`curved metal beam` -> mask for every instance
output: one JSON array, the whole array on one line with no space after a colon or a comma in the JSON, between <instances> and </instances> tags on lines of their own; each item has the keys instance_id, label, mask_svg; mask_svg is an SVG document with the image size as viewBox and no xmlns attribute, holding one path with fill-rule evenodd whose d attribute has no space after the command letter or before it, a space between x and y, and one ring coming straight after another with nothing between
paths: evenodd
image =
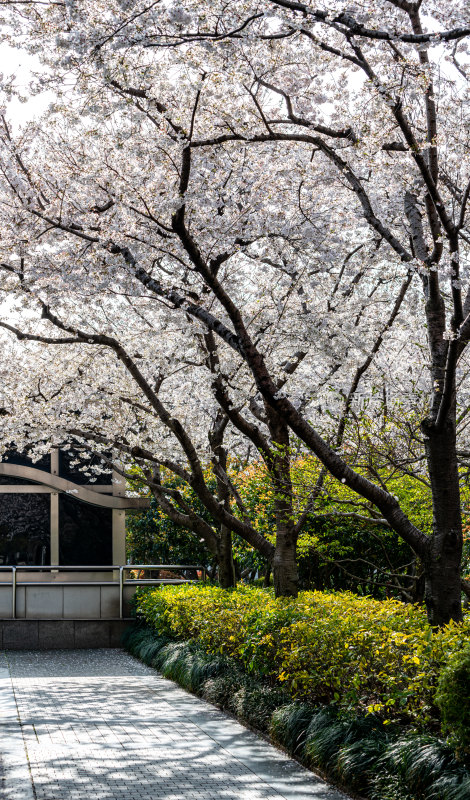
<instances>
[{"instance_id":1,"label":"curved metal beam","mask_svg":"<svg viewBox=\"0 0 470 800\"><path fill-rule=\"evenodd\" d=\"M65 493L88 504L106 508L123 510L128 509L149 509L150 498L130 498L103 494L85 486L74 483L58 476L36 468L13 464L5 462L0 462L0 475L17 478L44 485L60 493Z\"/></svg>"}]
</instances>

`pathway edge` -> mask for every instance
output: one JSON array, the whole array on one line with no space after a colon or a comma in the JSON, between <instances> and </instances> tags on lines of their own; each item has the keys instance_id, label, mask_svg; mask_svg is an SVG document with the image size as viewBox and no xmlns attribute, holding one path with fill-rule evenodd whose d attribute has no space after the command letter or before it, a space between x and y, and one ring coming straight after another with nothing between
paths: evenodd
<instances>
[{"instance_id":1,"label":"pathway edge","mask_svg":"<svg viewBox=\"0 0 470 800\"><path fill-rule=\"evenodd\" d=\"M36 800L20 721L10 673L7 667L1 666L0 671L0 748L3 764L3 793L5 800Z\"/></svg>"}]
</instances>

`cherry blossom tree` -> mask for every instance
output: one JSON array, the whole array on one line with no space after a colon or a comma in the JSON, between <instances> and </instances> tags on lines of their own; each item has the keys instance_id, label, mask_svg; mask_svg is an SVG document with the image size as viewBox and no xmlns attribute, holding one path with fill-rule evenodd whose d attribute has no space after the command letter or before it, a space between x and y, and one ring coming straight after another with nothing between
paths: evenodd
<instances>
[{"instance_id":1,"label":"cherry blossom tree","mask_svg":"<svg viewBox=\"0 0 470 800\"><path fill-rule=\"evenodd\" d=\"M202 465L187 430L194 429L194 419L204 432L205 440L198 442L200 453L209 437L215 459L215 468L219 483L218 490L227 505L227 492L233 496L245 522L247 514L226 472L226 454L220 447L219 432L229 420L234 430L252 442L267 464L275 490L277 526L276 547L250 531L248 541L270 560L274 557L274 574L278 593L295 593L297 585L295 551L296 539L311 510L312 502L296 516L294 509L295 499L289 473L290 447L288 428L266 403L262 406L254 396L249 403L250 420L240 413L239 406L250 392L236 362L230 362L231 349L225 353L223 366L213 333L190 332L184 326L179 335L184 339L176 339L178 331L166 309L164 313L144 296L139 300L130 282L127 291L105 288L101 262L94 278L87 248L85 264L82 260L82 233L61 239L61 255L53 245L53 258L44 263L44 217L34 215L38 226L32 231L29 211L27 211L27 228L31 241L28 251L28 258L15 265L4 262L4 272L10 282L5 285L5 291L17 293L21 303L27 302L28 313L34 314L37 306L44 320L73 336L59 338L25 330L23 309L17 314L22 323L21 329L8 323L4 324L7 329L24 339L29 338L43 343L69 346L80 343L111 348L125 367L132 382L126 397L120 376L113 387L106 372L106 388L90 375L91 393L91 416L86 421L82 410L80 428L76 424L76 409L84 407L83 394L85 388L84 367L81 362L76 380L68 379L70 399L57 407L56 399L59 392L64 399L63 370L56 362L51 364L51 386L46 390L44 383L44 366L40 364L40 375L33 380L34 371L28 366L28 381L35 387L33 391L22 391L32 397L33 403L27 413L22 407L20 417L26 420L39 417L38 399L42 396L49 404L47 418L42 417L35 430L36 439L40 440L53 422L70 435L83 436L94 443L113 447L119 451L172 469L181 479L189 476L176 464L172 450L159 458L149 448L148 441L155 443L156 432L145 423L145 449L141 446L144 433L143 424L114 409L125 402L141 415L148 412L149 399L157 418L177 437L171 441L171 448L183 444L183 454L188 460L190 481L210 512L214 513L214 500L202 478ZM309 272L323 277L323 291L320 299L320 284L315 280L308 292L301 287L297 277L268 258L263 259L266 278L263 288L264 302L260 310L259 282L254 286L244 265L239 267L243 280L237 275L235 283L247 310L251 299L254 329L264 332L266 347L272 351L273 360L281 363L283 369L276 380L278 390L295 377L307 354L305 349L314 332L321 351L332 350L328 332L321 333L325 325L321 317L312 322L313 310L305 309L302 313L307 326L300 339L292 332L299 323L298 314L309 300L320 309L323 300L332 315L336 311L336 324L340 330L339 309L340 304L346 321L348 298L356 318L354 327L358 330L361 324L368 329L373 311L364 301L358 308L349 279L342 288L341 282L350 260L364 251L367 262L354 268L353 286L359 286L362 272L370 272L369 294L378 289L384 278L373 277L378 268L374 262L375 244L370 247L359 244L345 256L339 275L331 274L319 265ZM123 329L132 342L138 337L138 362L146 352L145 367L153 372L158 369L158 389L166 378L167 398L178 398L178 416L181 392L188 388L184 399L187 410L184 425L176 426L174 416L166 413L145 380L128 344L121 339ZM199 401L204 394L204 385L200 374L182 383L182 371L205 366L212 385L206 388L219 408L211 417L216 421L222 410L222 424L212 427L211 418L201 420L200 408L196 411L187 398L195 394ZM192 522L189 515L175 510L164 496L164 490L153 485L151 470L148 474L149 484L165 510L174 520L206 537L209 546L213 547L206 525L199 519ZM81 261L87 273L86 302L82 296L77 304L77 277L80 283L84 277L76 269ZM47 159L58 169L57 155L41 159L37 180L44 181L47 171ZM341 348L339 352L331 353L335 361L327 366L327 375L341 366L341 358L344 354ZM159 359L155 353L155 331L166 336L166 348L160 347ZM302 384L312 376L307 365L297 390L299 402L304 402ZM115 405L105 434L101 418L108 417L114 390ZM92 210L95 217L112 210L105 204ZM395 318L404 296L402 292L399 302L392 303L391 318ZM168 382L168 363L177 376L178 384ZM51 311L51 304L60 297L61 316ZM237 519L231 529L246 536L247 532ZM61 140L61 153L67 152L66 159L75 158ZM24 170L21 166L11 185L16 186ZM47 179L49 199L54 180L52 173ZM35 156L35 160L48 149L44 141ZM61 183L57 202L65 208ZM119 311L118 299L122 294L125 298L125 308ZM137 390L144 395L137 403L132 399ZM96 316L92 322L93 297L97 302ZM76 369L74 361L67 358L67 369ZM11 246L14 250L18 235L15 228ZM348 325L345 320L345 341L349 339ZM17 419L15 423L16 436L22 423ZM17 164L24 164L23 156L18 153ZM238 380L235 404L232 390ZM73 265L73 279L67 266L67 262ZM103 405L99 407L97 396L100 392ZM135 443L131 450L128 444L130 436ZM386 296L379 295L379 304L386 301ZM168 330L171 325L173 337L168 340ZM65 412L68 407L71 417L66 421ZM81 167L78 173L81 182L84 172ZM105 304L104 298L107 293L112 299ZM54 291L52 277L59 282ZM70 303L66 298L71 290L73 294ZM44 302L45 291L49 296L49 303ZM39 249L33 241L39 237ZM96 329L108 331L97 335ZM313 500L320 488L320 484L313 494ZM312 250L310 257L319 260ZM22 203L21 190L17 202ZM337 302L336 295L341 296L341 303ZM142 307L135 308L136 303L143 303ZM6 142L10 135L6 127ZM249 256L250 268L254 256ZM136 315L130 320L133 308ZM295 301L291 308L291 295ZM90 369L97 367L94 361ZM100 369L98 381L102 380Z\"/></svg>"},{"instance_id":2,"label":"cherry blossom tree","mask_svg":"<svg viewBox=\"0 0 470 800\"><path fill-rule=\"evenodd\" d=\"M278 497L277 553L284 567L278 592L295 594L295 545L299 520L293 519L288 457L294 440L313 453L331 474L348 485L405 540L425 565L427 615L434 625L460 619L462 530L459 484L457 431L466 427L465 381L470 303L466 290L468 247L466 212L469 193L467 44L470 33L470 14L461 2L386 0L376 3L299 3L288 0L253 0L235 4L112 2L4 4L4 13L18 43L40 53L45 65L35 88L53 87L58 98L39 131L32 125L15 142L6 122L4 135L5 231L2 241L6 291L15 293L27 307L12 333L50 343L52 326L63 331L61 345L108 348L128 371L132 367L121 341L139 334L116 312L116 297L166 310L163 326L153 327L157 337L185 321L184 338L205 350L204 376L191 381L191 398L202 389L228 421L231 436L243 435L269 461ZM421 531L404 512L382 478L354 469L348 456L347 425L360 391L385 382L393 395L427 388L429 396L419 435L425 463L420 476L431 484L434 519L432 532ZM146 369L154 373L158 357L146 350ZM36 329L30 308L41 305L42 321ZM310 514L321 486L321 476L304 513ZM133 379L148 400L149 392L133 367ZM104 331L107 326L119 328L119 336ZM222 494L215 508L222 519ZM21 239L26 258L17 258ZM219 477L228 485L219 459Z\"/></svg>"}]
</instances>

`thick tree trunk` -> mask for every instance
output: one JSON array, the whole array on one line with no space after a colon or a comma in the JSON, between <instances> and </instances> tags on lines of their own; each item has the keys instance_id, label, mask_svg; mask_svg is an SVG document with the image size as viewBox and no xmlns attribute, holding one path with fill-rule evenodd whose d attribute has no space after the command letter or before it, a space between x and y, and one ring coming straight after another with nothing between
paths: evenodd
<instances>
[{"instance_id":1,"label":"thick tree trunk","mask_svg":"<svg viewBox=\"0 0 470 800\"><path fill-rule=\"evenodd\" d=\"M268 563L266 569L263 582L263 587L267 588L270 584L271 570L271 565L272 564Z\"/></svg>"},{"instance_id":2,"label":"thick tree trunk","mask_svg":"<svg viewBox=\"0 0 470 800\"><path fill-rule=\"evenodd\" d=\"M275 596L297 597L298 591L298 573L296 556L297 536L294 520L293 499L293 490L290 472L290 438L288 428L278 414L266 405L266 413L274 446L271 463L269 465L269 471L275 494L274 499L276 522L276 539L275 550L272 565Z\"/></svg>"},{"instance_id":3,"label":"thick tree trunk","mask_svg":"<svg viewBox=\"0 0 470 800\"><path fill-rule=\"evenodd\" d=\"M273 560L273 574L275 593L276 597L286 596L287 597L296 597L298 593L298 573L296 555L296 538L293 525L284 525L281 523L277 525L275 553Z\"/></svg>"},{"instance_id":4,"label":"thick tree trunk","mask_svg":"<svg viewBox=\"0 0 470 800\"><path fill-rule=\"evenodd\" d=\"M434 626L443 626L451 620L458 621L462 620L461 589L462 526L458 469L456 453L455 424L450 413L441 430L437 430L423 426L426 437L426 450L433 502L433 529L427 552L423 560L425 573L425 600L429 622Z\"/></svg>"},{"instance_id":5,"label":"thick tree trunk","mask_svg":"<svg viewBox=\"0 0 470 800\"><path fill-rule=\"evenodd\" d=\"M220 527L218 550L218 577L220 585L223 589L233 588L236 584L236 575L232 547L232 533L229 527L222 523ZM226 473L227 467L227 452L223 445L223 437L227 422L227 418L223 415L219 415L214 428L209 435L209 439L213 453L213 465L219 464ZM217 486L217 499L227 512L230 512L230 495L228 487L222 480L218 474L216 478Z\"/></svg>"},{"instance_id":6,"label":"thick tree trunk","mask_svg":"<svg viewBox=\"0 0 470 800\"><path fill-rule=\"evenodd\" d=\"M220 542L218 560L218 577L220 585L223 589L233 588L236 584L235 570L232 551L232 539L231 532L227 527L222 525L220 533Z\"/></svg>"}]
</instances>

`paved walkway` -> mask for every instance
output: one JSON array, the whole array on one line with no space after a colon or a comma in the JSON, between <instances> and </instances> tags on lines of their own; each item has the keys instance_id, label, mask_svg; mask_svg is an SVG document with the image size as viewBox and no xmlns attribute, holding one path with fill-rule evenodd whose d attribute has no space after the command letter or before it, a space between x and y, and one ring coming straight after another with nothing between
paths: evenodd
<instances>
[{"instance_id":1,"label":"paved walkway","mask_svg":"<svg viewBox=\"0 0 470 800\"><path fill-rule=\"evenodd\" d=\"M75 651L9 651L0 655L0 746L5 769L4 800L188 800L345 800L345 797L218 710L188 694L120 650L79 650Z\"/></svg>"}]
</instances>

